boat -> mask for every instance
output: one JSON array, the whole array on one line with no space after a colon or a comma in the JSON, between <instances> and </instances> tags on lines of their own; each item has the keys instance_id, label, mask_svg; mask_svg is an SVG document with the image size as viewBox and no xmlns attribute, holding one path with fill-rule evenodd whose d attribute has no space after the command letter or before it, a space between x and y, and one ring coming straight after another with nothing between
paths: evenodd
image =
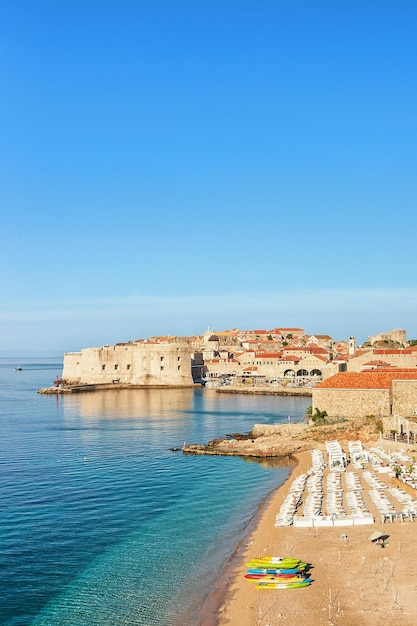
<instances>
[{"instance_id":1,"label":"boat","mask_svg":"<svg viewBox=\"0 0 417 626\"><path fill-rule=\"evenodd\" d=\"M299 562L302 560L297 558L291 557L287 557L267 556L263 556L261 557L255 557L250 561L259 561L271 563L275 564L287 562Z\"/></svg>"},{"instance_id":2,"label":"boat","mask_svg":"<svg viewBox=\"0 0 417 626\"><path fill-rule=\"evenodd\" d=\"M264 559L255 559L251 559L246 565L249 567L267 567L265 568L271 567L290 568L298 566L298 565L303 562L299 559L279 559L281 560L276 559L272 560Z\"/></svg>"},{"instance_id":3,"label":"boat","mask_svg":"<svg viewBox=\"0 0 417 626\"><path fill-rule=\"evenodd\" d=\"M311 579L307 579L301 582L275 583L268 583L264 584L258 583L256 586L257 589L267 589L265 590L274 589L278 589L299 588L308 586L312 583Z\"/></svg>"},{"instance_id":4,"label":"boat","mask_svg":"<svg viewBox=\"0 0 417 626\"><path fill-rule=\"evenodd\" d=\"M246 574L245 578L251 581L255 581L259 583L263 582L267 583L274 582L280 582L284 583L295 582L302 582L306 580L305 576L296 574L288 575L270 575L272 574L260 575Z\"/></svg>"},{"instance_id":5,"label":"boat","mask_svg":"<svg viewBox=\"0 0 417 626\"><path fill-rule=\"evenodd\" d=\"M292 574L297 573L306 569L307 565L304 563L300 563L299 565L291 568L267 567L259 567L261 566L254 567L250 567L247 569L247 573L270 574L275 574L279 573L286 574Z\"/></svg>"},{"instance_id":6,"label":"boat","mask_svg":"<svg viewBox=\"0 0 417 626\"><path fill-rule=\"evenodd\" d=\"M14 368L16 372L17 371L22 371L23 368L19 365L20 366L18 366Z\"/></svg>"}]
</instances>

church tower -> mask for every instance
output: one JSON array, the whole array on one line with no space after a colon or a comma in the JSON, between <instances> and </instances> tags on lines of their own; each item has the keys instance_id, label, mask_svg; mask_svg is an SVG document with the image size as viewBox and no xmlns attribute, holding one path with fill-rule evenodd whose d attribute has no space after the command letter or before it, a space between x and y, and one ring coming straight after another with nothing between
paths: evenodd
<instances>
[{"instance_id":1,"label":"church tower","mask_svg":"<svg viewBox=\"0 0 417 626\"><path fill-rule=\"evenodd\" d=\"M349 357L351 357L355 356L356 350L356 345L355 338L352 336L350 336L349 342L349 346L348 351Z\"/></svg>"}]
</instances>

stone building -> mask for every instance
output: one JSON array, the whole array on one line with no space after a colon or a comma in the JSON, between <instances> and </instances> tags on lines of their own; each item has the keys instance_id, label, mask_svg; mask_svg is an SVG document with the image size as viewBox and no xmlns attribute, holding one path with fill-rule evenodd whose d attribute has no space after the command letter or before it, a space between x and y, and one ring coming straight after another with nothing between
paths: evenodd
<instances>
[{"instance_id":1,"label":"stone building","mask_svg":"<svg viewBox=\"0 0 417 626\"><path fill-rule=\"evenodd\" d=\"M134 342L98 348L88 348L75 353L65 353L62 378L63 384L75 385L80 384L125 384L135 386L193 386L193 380L191 370L191 363L192 347L186 343L168 343Z\"/></svg>"},{"instance_id":2,"label":"stone building","mask_svg":"<svg viewBox=\"0 0 417 626\"><path fill-rule=\"evenodd\" d=\"M389 369L385 370L373 370L358 372L347 372L339 373L318 384L312 391L312 401L313 413L317 409L324 411L331 417L363 417L370 415L386 417L392 415L412 416L417 408L417 370L409 369Z\"/></svg>"},{"instance_id":3,"label":"stone building","mask_svg":"<svg viewBox=\"0 0 417 626\"><path fill-rule=\"evenodd\" d=\"M370 348L366 350L356 351L355 355L349 358L347 362L347 371L352 372L358 372L363 371L364 367L368 367L369 362L374 361L382 360L389 364L390 366L404 369L417 367L417 351L415 346L402 349L390 349L384 348L380 349L374 348Z\"/></svg>"},{"instance_id":4,"label":"stone building","mask_svg":"<svg viewBox=\"0 0 417 626\"><path fill-rule=\"evenodd\" d=\"M368 337L368 341L371 345L376 343L383 342L392 342L397 343L404 346L407 344L406 337L406 330L402 329L396 329Z\"/></svg>"}]
</instances>

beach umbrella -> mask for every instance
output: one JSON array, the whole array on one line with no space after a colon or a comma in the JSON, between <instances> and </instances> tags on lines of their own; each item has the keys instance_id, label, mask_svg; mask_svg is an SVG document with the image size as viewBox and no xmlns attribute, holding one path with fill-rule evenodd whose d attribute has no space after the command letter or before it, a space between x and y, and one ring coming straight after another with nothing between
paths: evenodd
<instances>
[{"instance_id":1,"label":"beach umbrella","mask_svg":"<svg viewBox=\"0 0 417 626\"><path fill-rule=\"evenodd\" d=\"M375 531L370 535L369 540L371 541L375 541L380 538L384 536L384 533L380 531Z\"/></svg>"}]
</instances>

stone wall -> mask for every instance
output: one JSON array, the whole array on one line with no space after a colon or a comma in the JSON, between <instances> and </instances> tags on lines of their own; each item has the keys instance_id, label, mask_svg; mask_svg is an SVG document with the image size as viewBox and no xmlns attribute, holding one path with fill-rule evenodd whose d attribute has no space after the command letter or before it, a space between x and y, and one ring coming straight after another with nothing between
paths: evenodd
<instances>
[{"instance_id":1,"label":"stone wall","mask_svg":"<svg viewBox=\"0 0 417 626\"><path fill-rule=\"evenodd\" d=\"M369 415L389 415L391 402L389 389L379 389L375 390L363 389L327 389L313 388L312 392L313 402L312 400L313 414L317 408L321 411L325 410L330 417L363 417Z\"/></svg>"},{"instance_id":2,"label":"stone wall","mask_svg":"<svg viewBox=\"0 0 417 626\"><path fill-rule=\"evenodd\" d=\"M95 348L88 348L76 353L65 353L64 358L64 363L62 379L63 384L104 384L113 383L152 386L188 386L193 384L191 372L191 360L192 348L186 344L160 343L145 344L139 343L135 343Z\"/></svg>"},{"instance_id":3,"label":"stone wall","mask_svg":"<svg viewBox=\"0 0 417 626\"><path fill-rule=\"evenodd\" d=\"M417 380L393 380L390 389L327 389L313 388L312 393L313 400L312 404L314 413L317 407L321 411L325 410L331 417L341 416L348 417L363 417L369 415L381 416L400 415L404 417L412 417L417 408Z\"/></svg>"},{"instance_id":4,"label":"stone wall","mask_svg":"<svg viewBox=\"0 0 417 626\"><path fill-rule=\"evenodd\" d=\"M406 330L402 329L397 329L389 331L368 337L368 341L370 344L381 341L392 341L397 342L400 344L406 344Z\"/></svg>"},{"instance_id":5,"label":"stone wall","mask_svg":"<svg viewBox=\"0 0 417 626\"><path fill-rule=\"evenodd\" d=\"M406 353L388 354L375 354L373 350L369 350L369 352L353 358L349 359L347 363L347 371L352 372L361 372L365 363L378 360L383 361L393 366L401 368L415 368L417 365L417 353L410 354Z\"/></svg>"},{"instance_id":6,"label":"stone wall","mask_svg":"<svg viewBox=\"0 0 417 626\"><path fill-rule=\"evenodd\" d=\"M417 409L417 381L406 380L408 381L395 380L392 382L391 391L392 397L391 401L392 407L392 414L398 414L404 417L412 417Z\"/></svg>"}]
</instances>

